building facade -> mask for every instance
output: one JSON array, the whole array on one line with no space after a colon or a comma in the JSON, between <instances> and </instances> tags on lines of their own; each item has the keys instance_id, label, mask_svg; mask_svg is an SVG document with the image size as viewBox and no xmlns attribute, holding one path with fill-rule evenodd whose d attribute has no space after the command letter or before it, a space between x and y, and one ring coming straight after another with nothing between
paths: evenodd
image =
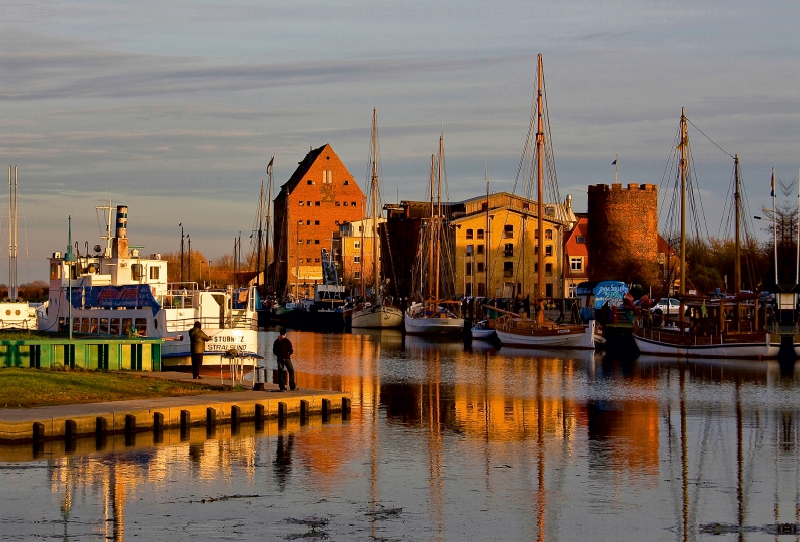
<instances>
[{"instance_id":1,"label":"building facade","mask_svg":"<svg viewBox=\"0 0 800 542\"><path fill-rule=\"evenodd\" d=\"M333 242L333 255L342 284L348 287L352 296L364 296L373 286L373 278L374 244L379 240L374 235L373 218L365 218L365 219L342 223ZM381 275L381 244L378 242L378 268L379 278ZM379 217L377 221L378 228L385 223L385 218Z\"/></svg>"},{"instance_id":2,"label":"building facade","mask_svg":"<svg viewBox=\"0 0 800 542\"><path fill-rule=\"evenodd\" d=\"M577 215L577 221L572 229L565 232L564 245L564 289L567 297L572 298L577 297L577 285L584 281L588 281L589 273L589 258L587 241L589 226L588 217L585 214L581 215Z\"/></svg>"},{"instance_id":3,"label":"building facade","mask_svg":"<svg viewBox=\"0 0 800 542\"><path fill-rule=\"evenodd\" d=\"M562 297L564 288L562 278L563 247L562 242L565 230L571 226L571 220L565 216L566 205L545 203L544 232L540 239L538 228L537 202L504 192L484 196L462 202L463 210L454 211L451 224L455 242L456 291L465 296L516 298ZM544 291L538 292L538 273L543 273ZM539 250L544 251L544 268L540 270L538 259Z\"/></svg>"},{"instance_id":4,"label":"building facade","mask_svg":"<svg viewBox=\"0 0 800 542\"><path fill-rule=\"evenodd\" d=\"M309 151L290 178L282 187L274 201L274 220L273 224L275 255L274 269L278 291L296 299L313 296L313 284L322 284L322 248L330 249L342 223L360 220L363 216L365 197L361 189L329 144Z\"/></svg>"}]
</instances>

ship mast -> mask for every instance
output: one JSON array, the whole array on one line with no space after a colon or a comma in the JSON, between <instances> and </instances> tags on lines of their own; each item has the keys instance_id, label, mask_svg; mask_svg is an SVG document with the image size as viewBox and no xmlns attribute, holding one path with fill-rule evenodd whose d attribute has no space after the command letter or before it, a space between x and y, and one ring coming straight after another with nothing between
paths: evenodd
<instances>
[{"instance_id":1,"label":"ship mast","mask_svg":"<svg viewBox=\"0 0 800 542\"><path fill-rule=\"evenodd\" d=\"M681 155L680 162L680 177L681 191L680 210L681 216L680 235L681 243L680 266L680 286L679 290L680 306L680 319L681 325L684 321L684 309L686 266L686 242L685 221L686 209L685 211L686 192L687 153L686 148L688 144L687 121L682 106L680 124L680 130L681 134L679 146Z\"/></svg>"},{"instance_id":2,"label":"ship mast","mask_svg":"<svg viewBox=\"0 0 800 542\"><path fill-rule=\"evenodd\" d=\"M741 290L741 250L740 227L740 187L739 164L738 153L734 156L735 166L735 190L734 194L735 210L735 239L734 284L734 293L739 294Z\"/></svg>"},{"instance_id":3,"label":"ship mast","mask_svg":"<svg viewBox=\"0 0 800 542\"><path fill-rule=\"evenodd\" d=\"M542 242L544 235L544 215L543 190L544 147L545 143L543 111L543 74L542 55L538 54L537 115L537 131L536 136L537 158L537 190L538 238L538 248L537 297L542 297L544 294L544 251L542 246Z\"/></svg>"},{"instance_id":4,"label":"ship mast","mask_svg":"<svg viewBox=\"0 0 800 542\"><path fill-rule=\"evenodd\" d=\"M439 300L439 295L441 256L442 217L441 193L443 158L443 131L440 135L439 145L438 166L437 206L436 233L435 281L435 299Z\"/></svg>"},{"instance_id":5,"label":"ship mast","mask_svg":"<svg viewBox=\"0 0 800 542\"><path fill-rule=\"evenodd\" d=\"M373 109L372 152L373 156L372 165L371 195L372 201L372 206L371 210L372 220L373 237L372 241L373 247L373 282L375 302L379 303L379 287L378 264L378 245L377 206L378 184L377 159L377 116L376 109Z\"/></svg>"},{"instance_id":6,"label":"ship mast","mask_svg":"<svg viewBox=\"0 0 800 542\"><path fill-rule=\"evenodd\" d=\"M265 240L264 263L264 282L268 290L273 286L271 280L268 280L267 276L269 269L269 244L271 224L271 206L272 200L271 196L273 183L273 171L274 155L273 155L267 167L268 179L268 183L266 205L266 233Z\"/></svg>"},{"instance_id":7,"label":"ship mast","mask_svg":"<svg viewBox=\"0 0 800 542\"><path fill-rule=\"evenodd\" d=\"M435 164L436 158L433 154L431 157L430 184L430 208L429 231L429 261L427 279L425 282L427 286L427 291L426 296L428 300L433 299L433 284L432 284L434 273L434 233L435 211Z\"/></svg>"}]
</instances>

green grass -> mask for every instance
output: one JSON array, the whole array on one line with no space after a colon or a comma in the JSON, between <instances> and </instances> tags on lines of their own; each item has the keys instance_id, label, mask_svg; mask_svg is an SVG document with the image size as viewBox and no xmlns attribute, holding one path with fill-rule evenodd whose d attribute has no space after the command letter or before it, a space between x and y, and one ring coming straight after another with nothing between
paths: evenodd
<instances>
[{"instance_id":1,"label":"green grass","mask_svg":"<svg viewBox=\"0 0 800 542\"><path fill-rule=\"evenodd\" d=\"M0 373L0 408L24 408L28 407L162 397L184 396L225 391L239 391L243 388L222 387L141 376L139 374L115 371L61 370L18 368L1 368Z\"/></svg>"}]
</instances>

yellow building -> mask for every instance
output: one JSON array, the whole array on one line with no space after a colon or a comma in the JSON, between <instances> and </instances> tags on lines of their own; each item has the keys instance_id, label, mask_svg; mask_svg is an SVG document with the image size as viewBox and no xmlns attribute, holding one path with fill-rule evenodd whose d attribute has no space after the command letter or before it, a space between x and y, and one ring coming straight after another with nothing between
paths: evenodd
<instances>
[{"instance_id":1,"label":"yellow building","mask_svg":"<svg viewBox=\"0 0 800 542\"><path fill-rule=\"evenodd\" d=\"M479 197L462 202L463 212L454 213L451 224L455 242L456 292L466 296L511 298L515 296L537 298L564 297L563 268L563 234L576 220L570 205L546 203L544 207L544 234L540 242L538 228L537 203L532 200L504 192L488 195ZM544 292L538 292L538 253L540 246L544 253Z\"/></svg>"},{"instance_id":2,"label":"yellow building","mask_svg":"<svg viewBox=\"0 0 800 542\"><path fill-rule=\"evenodd\" d=\"M333 258L336 264L342 284L348 287L354 296L364 296L373 286L373 246L376 239L373 234L373 219L368 217L361 220L340 223L338 232L334 233L333 246ZM380 243L378 243L378 269L379 277L381 272ZM385 218L379 217L377 221L378 227L385 222Z\"/></svg>"}]
</instances>

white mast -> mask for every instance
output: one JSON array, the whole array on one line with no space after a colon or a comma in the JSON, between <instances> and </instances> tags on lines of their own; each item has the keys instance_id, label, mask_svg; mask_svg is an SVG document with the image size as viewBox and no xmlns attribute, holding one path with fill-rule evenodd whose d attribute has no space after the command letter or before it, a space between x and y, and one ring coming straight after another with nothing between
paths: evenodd
<instances>
[{"instance_id":1,"label":"white mast","mask_svg":"<svg viewBox=\"0 0 800 542\"><path fill-rule=\"evenodd\" d=\"M18 237L17 233L18 221L17 196L18 180L18 168L14 165L13 184L12 189L12 166L9 166L9 212L8 216L9 262L9 286L8 293L9 301L16 302L18 297L17 284L17 243Z\"/></svg>"}]
</instances>

